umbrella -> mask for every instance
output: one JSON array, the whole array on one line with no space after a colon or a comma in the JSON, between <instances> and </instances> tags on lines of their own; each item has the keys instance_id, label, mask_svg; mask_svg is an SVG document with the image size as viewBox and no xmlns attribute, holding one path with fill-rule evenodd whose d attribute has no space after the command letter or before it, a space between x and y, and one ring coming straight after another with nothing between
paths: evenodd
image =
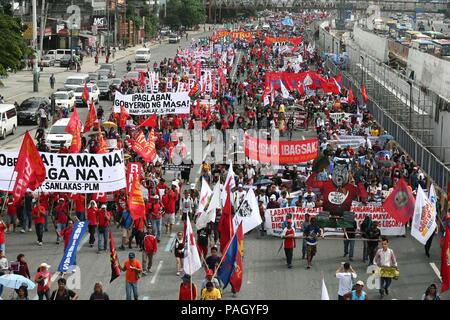
<instances>
[{"instance_id":1,"label":"umbrella","mask_svg":"<svg viewBox=\"0 0 450 320\"><path fill-rule=\"evenodd\" d=\"M387 141L385 140L394 140L394 137L392 135L386 134L384 135L382 135L377 138L378 141L379 139L381 143L383 144Z\"/></svg>"},{"instance_id":2,"label":"umbrella","mask_svg":"<svg viewBox=\"0 0 450 320\"><path fill-rule=\"evenodd\" d=\"M263 179L259 180L255 183L254 184L255 186L264 185L268 185L273 184L273 181L269 179Z\"/></svg>"},{"instance_id":3,"label":"umbrella","mask_svg":"<svg viewBox=\"0 0 450 320\"><path fill-rule=\"evenodd\" d=\"M7 275L0 276L0 284L8 288L18 289L22 286L26 286L28 290L34 289L35 287L35 283L30 280L20 275L14 274L5 274Z\"/></svg>"},{"instance_id":4,"label":"umbrella","mask_svg":"<svg viewBox=\"0 0 450 320\"><path fill-rule=\"evenodd\" d=\"M105 122L102 125L103 127L108 128L113 128L111 127L117 128L117 124L113 122L109 121Z\"/></svg>"}]
</instances>

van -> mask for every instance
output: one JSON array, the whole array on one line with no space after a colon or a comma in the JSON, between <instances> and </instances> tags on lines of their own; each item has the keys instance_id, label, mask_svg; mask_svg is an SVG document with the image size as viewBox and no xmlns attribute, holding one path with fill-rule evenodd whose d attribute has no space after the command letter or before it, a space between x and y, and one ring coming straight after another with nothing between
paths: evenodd
<instances>
[{"instance_id":1,"label":"van","mask_svg":"<svg viewBox=\"0 0 450 320\"><path fill-rule=\"evenodd\" d=\"M0 104L0 139L5 139L8 134L14 134L17 128L17 112L14 104Z\"/></svg>"},{"instance_id":2,"label":"van","mask_svg":"<svg viewBox=\"0 0 450 320\"><path fill-rule=\"evenodd\" d=\"M72 53L75 54L75 50L65 49L56 49L52 50L49 50L46 55L49 55L55 58L55 63L59 63L60 59L65 55L71 55Z\"/></svg>"},{"instance_id":3,"label":"van","mask_svg":"<svg viewBox=\"0 0 450 320\"><path fill-rule=\"evenodd\" d=\"M72 140L72 135L66 132L65 130L71 118L64 118L55 122L50 129L45 139L45 143L50 151L59 151L62 143L63 143L66 148L70 147Z\"/></svg>"},{"instance_id":4,"label":"van","mask_svg":"<svg viewBox=\"0 0 450 320\"><path fill-rule=\"evenodd\" d=\"M136 63L143 62L147 63L150 62L151 56L150 49L146 48L142 48L135 51L135 61Z\"/></svg>"},{"instance_id":5,"label":"van","mask_svg":"<svg viewBox=\"0 0 450 320\"><path fill-rule=\"evenodd\" d=\"M78 87L83 86L87 83L88 83L90 78L88 74L82 74L78 75L70 76L65 80L64 87L67 90L73 90L77 88Z\"/></svg>"}]
</instances>

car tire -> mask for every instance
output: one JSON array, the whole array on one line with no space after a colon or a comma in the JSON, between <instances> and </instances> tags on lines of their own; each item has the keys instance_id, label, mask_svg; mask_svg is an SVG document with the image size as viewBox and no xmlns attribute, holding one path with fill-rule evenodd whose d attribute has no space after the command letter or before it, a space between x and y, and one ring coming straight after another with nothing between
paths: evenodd
<instances>
[{"instance_id":1,"label":"car tire","mask_svg":"<svg viewBox=\"0 0 450 320\"><path fill-rule=\"evenodd\" d=\"M11 134L14 135L16 131L16 127L14 124L12 130Z\"/></svg>"},{"instance_id":2,"label":"car tire","mask_svg":"<svg viewBox=\"0 0 450 320\"><path fill-rule=\"evenodd\" d=\"M5 140L6 138L6 129L4 129L1 136L0 137L1 140Z\"/></svg>"}]
</instances>

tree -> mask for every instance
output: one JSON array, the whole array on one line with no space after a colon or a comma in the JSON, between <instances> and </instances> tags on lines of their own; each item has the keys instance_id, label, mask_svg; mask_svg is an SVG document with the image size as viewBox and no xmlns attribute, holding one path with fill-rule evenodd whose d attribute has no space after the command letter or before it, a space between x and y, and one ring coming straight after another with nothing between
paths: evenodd
<instances>
[{"instance_id":1,"label":"tree","mask_svg":"<svg viewBox=\"0 0 450 320\"><path fill-rule=\"evenodd\" d=\"M178 30L182 26L187 28L191 28L205 22L206 16L205 9L203 4L203 0L169 0L167 3L167 8L166 10L167 14L165 20L164 19L166 25L170 26L170 28L174 30Z\"/></svg>"},{"instance_id":2,"label":"tree","mask_svg":"<svg viewBox=\"0 0 450 320\"><path fill-rule=\"evenodd\" d=\"M27 29L22 24L20 18L14 17L11 15L5 14L3 10L0 10L0 75L6 76L8 70L15 71L23 69L24 65L23 58L27 56L32 52L30 48L28 48L22 34Z\"/></svg>"}]
</instances>

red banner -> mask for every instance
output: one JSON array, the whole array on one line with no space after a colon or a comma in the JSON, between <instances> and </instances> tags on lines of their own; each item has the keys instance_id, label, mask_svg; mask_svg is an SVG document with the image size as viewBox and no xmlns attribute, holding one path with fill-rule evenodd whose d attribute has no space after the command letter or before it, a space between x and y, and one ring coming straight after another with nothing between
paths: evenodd
<instances>
[{"instance_id":1,"label":"red banner","mask_svg":"<svg viewBox=\"0 0 450 320\"><path fill-rule=\"evenodd\" d=\"M316 72L312 71L297 73L285 72L266 72L265 77L265 87L269 89L271 84L274 89L280 89L281 87L280 82L282 81L286 88L291 91L296 90L304 91L305 88L312 90L322 89L325 92L332 92L332 88L329 88L329 80L324 77Z\"/></svg>"},{"instance_id":2,"label":"red banner","mask_svg":"<svg viewBox=\"0 0 450 320\"><path fill-rule=\"evenodd\" d=\"M71 153L79 153L81 149L82 144L81 139L81 134L82 128L80 119L78 115L76 107L74 107L74 110L72 115L64 131L72 135L72 141L68 151Z\"/></svg>"},{"instance_id":3,"label":"red banner","mask_svg":"<svg viewBox=\"0 0 450 320\"><path fill-rule=\"evenodd\" d=\"M134 220L145 217L145 205L141 189L141 179L142 165L139 163L128 163L127 170L127 183L128 201L128 205L131 217Z\"/></svg>"},{"instance_id":4,"label":"red banner","mask_svg":"<svg viewBox=\"0 0 450 320\"><path fill-rule=\"evenodd\" d=\"M274 44L280 45L284 45L291 44L295 46L299 46L300 45L302 41L302 37L301 36L299 37L266 37L265 40L265 44L268 46L270 46Z\"/></svg>"},{"instance_id":5,"label":"red banner","mask_svg":"<svg viewBox=\"0 0 450 320\"><path fill-rule=\"evenodd\" d=\"M311 161L318 157L319 142L318 138L308 139L309 140L286 141L278 141L274 142L267 140L263 140L246 135L244 139L245 151L245 155L250 158L258 161L262 163L281 164L293 164Z\"/></svg>"},{"instance_id":6,"label":"red banner","mask_svg":"<svg viewBox=\"0 0 450 320\"><path fill-rule=\"evenodd\" d=\"M212 41L216 42L222 38L229 37L233 40L237 39L244 40L251 42L253 41L252 33L250 32L236 31L217 31L212 37Z\"/></svg>"},{"instance_id":7,"label":"red banner","mask_svg":"<svg viewBox=\"0 0 450 320\"><path fill-rule=\"evenodd\" d=\"M152 151L149 144L145 138L144 134L140 130L139 134L134 133L133 137L133 141L131 142L132 146L132 149L147 162L151 162L155 159L153 158L152 157Z\"/></svg>"}]
</instances>

